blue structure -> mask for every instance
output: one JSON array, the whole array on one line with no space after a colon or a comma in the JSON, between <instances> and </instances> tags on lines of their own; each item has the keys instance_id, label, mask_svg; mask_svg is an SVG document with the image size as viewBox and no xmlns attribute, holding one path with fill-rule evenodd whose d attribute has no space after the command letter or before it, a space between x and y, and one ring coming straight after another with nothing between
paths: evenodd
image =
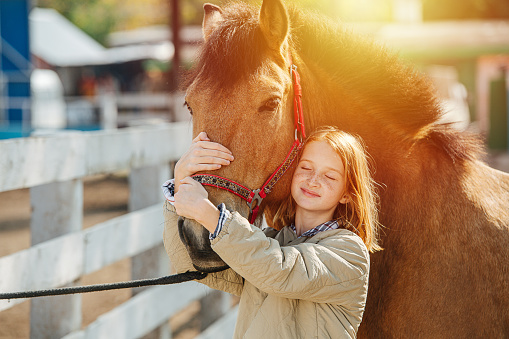
<instances>
[{"instance_id":1,"label":"blue structure","mask_svg":"<svg viewBox=\"0 0 509 339\"><path fill-rule=\"evenodd\" d=\"M8 127L10 131L16 130L23 132L23 125L30 129L30 75L31 71L28 18L30 7L30 0L0 0L0 36L1 34L0 46L0 119L2 119L3 125Z\"/></svg>"}]
</instances>

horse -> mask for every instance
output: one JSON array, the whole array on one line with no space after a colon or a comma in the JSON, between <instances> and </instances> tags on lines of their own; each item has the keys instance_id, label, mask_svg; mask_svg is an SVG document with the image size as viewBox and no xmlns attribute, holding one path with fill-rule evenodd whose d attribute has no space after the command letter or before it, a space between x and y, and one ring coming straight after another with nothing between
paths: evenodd
<instances>
[{"instance_id":1,"label":"horse","mask_svg":"<svg viewBox=\"0 0 509 339\"><path fill-rule=\"evenodd\" d=\"M192 116L194 136L205 130L211 140L223 144L233 152L235 161L213 173L252 189L260 187L282 162L295 139L293 82L289 70L292 65L296 66L301 78L304 121L307 130L311 131L322 125L331 125L361 137L372 160L374 177L379 186L381 235L382 251L372 254L368 297L364 317L358 333L359 338L437 338L506 337L509 332L509 175L491 168L483 160L483 142L478 135L437 122L444 111L430 80L387 48L325 17L284 4L279 0L263 0L261 7L237 3L228 4L223 8L209 4L204 5L203 31L204 41L194 66L185 77L186 103ZM206 230L191 220L179 220L179 231L196 268L206 273L226 269L225 263L211 250ZM255 224L259 226L262 212L269 226L281 227L271 222L275 211L289 193L293 166L261 202ZM222 189L207 187L210 199L217 204L224 202L230 210L235 210L247 217L251 210L240 197Z\"/></svg>"}]
</instances>

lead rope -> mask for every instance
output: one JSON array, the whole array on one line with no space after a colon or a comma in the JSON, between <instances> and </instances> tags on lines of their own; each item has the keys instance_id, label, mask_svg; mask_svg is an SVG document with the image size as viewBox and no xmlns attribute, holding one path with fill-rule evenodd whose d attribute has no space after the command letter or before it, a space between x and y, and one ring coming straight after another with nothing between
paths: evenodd
<instances>
[{"instance_id":1,"label":"lead rope","mask_svg":"<svg viewBox=\"0 0 509 339\"><path fill-rule=\"evenodd\" d=\"M207 273L195 271L188 271L183 273L156 278L150 279L145 279L121 282L81 286L60 288L53 289L39 290L20 292L0 293L0 299L11 299L30 298L48 296L94 292L117 289L134 288L146 286L175 284L188 281L204 279L207 275Z\"/></svg>"}]
</instances>

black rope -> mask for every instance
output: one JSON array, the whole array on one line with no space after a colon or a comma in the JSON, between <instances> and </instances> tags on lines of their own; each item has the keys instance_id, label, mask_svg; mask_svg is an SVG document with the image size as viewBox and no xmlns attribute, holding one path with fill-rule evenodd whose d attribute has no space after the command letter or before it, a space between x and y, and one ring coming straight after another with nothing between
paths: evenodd
<instances>
[{"instance_id":1,"label":"black rope","mask_svg":"<svg viewBox=\"0 0 509 339\"><path fill-rule=\"evenodd\" d=\"M117 289L142 287L143 286L162 285L173 284L195 280L200 280L206 277L207 273L195 271L190 271L183 273L151 279L145 279L121 282L70 287L51 289L20 292L0 293L0 299L14 299L49 296L94 292Z\"/></svg>"}]
</instances>

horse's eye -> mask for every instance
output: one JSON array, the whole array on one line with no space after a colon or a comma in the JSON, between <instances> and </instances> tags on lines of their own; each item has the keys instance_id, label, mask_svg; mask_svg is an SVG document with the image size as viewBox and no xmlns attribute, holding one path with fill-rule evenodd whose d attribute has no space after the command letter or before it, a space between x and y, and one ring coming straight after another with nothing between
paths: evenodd
<instances>
[{"instance_id":1,"label":"horse's eye","mask_svg":"<svg viewBox=\"0 0 509 339\"><path fill-rule=\"evenodd\" d=\"M190 114L193 115L193 113L192 109L186 100L184 103L184 106L186 106Z\"/></svg>"},{"instance_id":2,"label":"horse's eye","mask_svg":"<svg viewBox=\"0 0 509 339\"><path fill-rule=\"evenodd\" d=\"M260 112L268 111L271 112L275 111L279 106L281 101L281 99L280 98L271 98L262 105L258 110Z\"/></svg>"}]
</instances>

